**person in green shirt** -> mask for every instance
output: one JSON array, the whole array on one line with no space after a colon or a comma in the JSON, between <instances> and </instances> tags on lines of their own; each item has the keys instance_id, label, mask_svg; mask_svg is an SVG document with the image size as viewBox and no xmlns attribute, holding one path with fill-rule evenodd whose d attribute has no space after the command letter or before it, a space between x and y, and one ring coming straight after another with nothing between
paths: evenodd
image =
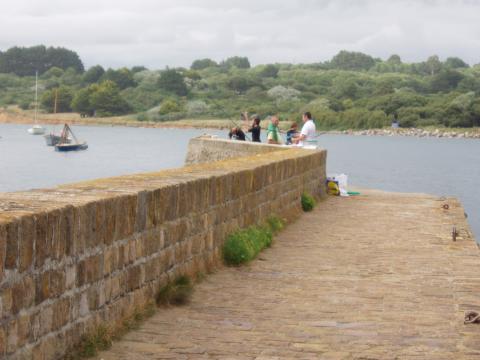
<instances>
[{"instance_id":1,"label":"person in green shirt","mask_svg":"<svg viewBox=\"0 0 480 360\"><path fill-rule=\"evenodd\" d=\"M267 130L267 135L268 143L271 144L281 144L281 139L279 130L278 126L279 122L279 120L277 116L272 116L271 119L270 123Z\"/></svg>"}]
</instances>

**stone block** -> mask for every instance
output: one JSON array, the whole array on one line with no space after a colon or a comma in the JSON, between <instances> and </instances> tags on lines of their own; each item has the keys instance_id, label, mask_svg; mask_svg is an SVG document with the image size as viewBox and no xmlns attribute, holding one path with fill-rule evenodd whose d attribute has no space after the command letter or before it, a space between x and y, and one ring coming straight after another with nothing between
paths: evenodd
<instances>
[{"instance_id":1,"label":"stone block","mask_svg":"<svg viewBox=\"0 0 480 360\"><path fill-rule=\"evenodd\" d=\"M104 242L107 245L111 245L115 237L116 217L116 208L117 198L113 198L105 200L104 204L105 210L105 218L103 226Z\"/></svg>"},{"instance_id":2,"label":"stone block","mask_svg":"<svg viewBox=\"0 0 480 360\"><path fill-rule=\"evenodd\" d=\"M49 271L45 271L45 272L37 274L35 278L35 304L37 305L48 299L50 296L50 273Z\"/></svg>"},{"instance_id":3,"label":"stone block","mask_svg":"<svg viewBox=\"0 0 480 360\"><path fill-rule=\"evenodd\" d=\"M140 191L137 195L136 215L135 226L135 232L140 232L144 231L147 227L147 221L148 205L148 198L149 192L145 191Z\"/></svg>"},{"instance_id":4,"label":"stone block","mask_svg":"<svg viewBox=\"0 0 480 360\"><path fill-rule=\"evenodd\" d=\"M99 200L96 203L95 212L94 229L94 233L96 238L96 242L99 246L106 243L106 211L105 200Z\"/></svg>"},{"instance_id":5,"label":"stone block","mask_svg":"<svg viewBox=\"0 0 480 360\"><path fill-rule=\"evenodd\" d=\"M180 196L179 192L180 188L179 185L171 185L161 190L165 192L165 203L161 205L165 207L165 216L164 221L172 221L178 218L178 200Z\"/></svg>"},{"instance_id":6,"label":"stone block","mask_svg":"<svg viewBox=\"0 0 480 360\"><path fill-rule=\"evenodd\" d=\"M6 228L4 224L0 224L0 283L2 282L4 273L5 263L6 250L7 238L7 232Z\"/></svg>"},{"instance_id":7,"label":"stone block","mask_svg":"<svg viewBox=\"0 0 480 360\"><path fill-rule=\"evenodd\" d=\"M103 244L102 238L97 236L96 228L97 220L96 218L97 214L97 202L92 202L84 205L85 211L85 222L84 226L85 234L85 243L87 249L94 248L98 246Z\"/></svg>"},{"instance_id":8,"label":"stone block","mask_svg":"<svg viewBox=\"0 0 480 360\"><path fill-rule=\"evenodd\" d=\"M17 314L21 309L27 309L34 304L35 298L35 284L31 276L24 276L24 278L18 281L12 285L12 304L11 308L13 314Z\"/></svg>"},{"instance_id":9,"label":"stone block","mask_svg":"<svg viewBox=\"0 0 480 360\"><path fill-rule=\"evenodd\" d=\"M53 315L52 330L58 330L69 322L70 318L70 307L71 303L69 297L65 297L57 300L53 303Z\"/></svg>"},{"instance_id":10,"label":"stone block","mask_svg":"<svg viewBox=\"0 0 480 360\"><path fill-rule=\"evenodd\" d=\"M178 211L177 217L181 218L186 216L187 214L190 210L191 203L193 198L192 192L192 188L187 185L187 183L180 183L179 186L177 203Z\"/></svg>"},{"instance_id":11,"label":"stone block","mask_svg":"<svg viewBox=\"0 0 480 360\"><path fill-rule=\"evenodd\" d=\"M6 224L5 228L6 234L6 246L5 265L5 269L14 269L17 267L17 263L19 251L19 245L18 238L19 230L18 232L19 226L19 222L16 220L12 220Z\"/></svg>"},{"instance_id":12,"label":"stone block","mask_svg":"<svg viewBox=\"0 0 480 360\"><path fill-rule=\"evenodd\" d=\"M67 290L71 289L75 286L76 280L76 267L74 266L70 266L65 269L65 286Z\"/></svg>"},{"instance_id":13,"label":"stone block","mask_svg":"<svg viewBox=\"0 0 480 360\"><path fill-rule=\"evenodd\" d=\"M127 282L127 291L131 291L140 287L142 282L143 282L142 275L142 266L140 265L137 265L133 266L128 269Z\"/></svg>"},{"instance_id":14,"label":"stone block","mask_svg":"<svg viewBox=\"0 0 480 360\"><path fill-rule=\"evenodd\" d=\"M50 273L50 297L57 297L61 295L65 292L66 286L66 275L64 270L62 269L58 269L56 270L51 270Z\"/></svg>"},{"instance_id":15,"label":"stone block","mask_svg":"<svg viewBox=\"0 0 480 360\"><path fill-rule=\"evenodd\" d=\"M103 261L104 259L103 269L104 271L104 275L108 275L115 270L114 261L113 256L114 249L113 247L109 247L104 249L104 256Z\"/></svg>"},{"instance_id":16,"label":"stone block","mask_svg":"<svg viewBox=\"0 0 480 360\"><path fill-rule=\"evenodd\" d=\"M51 243L52 242L48 241L47 235L48 221L47 214L42 212L35 214L35 267L39 268L43 266L46 260L51 254Z\"/></svg>"},{"instance_id":17,"label":"stone block","mask_svg":"<svg viewBox=\"0 0 480 360\"><path fill-rule=\"evenodd\" d=\"M152 281L159 277L160 273L160 267L158 262L157 259L150 259L145 265L145 281L147 282Z\"/></svg>"},{"instance_id":18,"label":"stone block","mask_svg":"<svg viewBox=\"0 0 480 360\"><path fill-rule=\"evenodd\" d=\"M17 347L21 347L30 342L31 338L33 338L32 329L32 325L30 320L30 315L26 314L23 314L18 317L17 324Z\"/></svg>"},{"instance_id":19,"label":"stone block","mask_svg":"<svg viewBox=\"0 0 480 360\"><path fill-rule=\"evenodd\" d=\"M10 315L12 308L13 302L12 291L11 287L7 287L1 290L0 292L1 308L0 316L1 314L0 319L4 318Z\"/></svg>"},{"instance_id":20,"label":"stone block","mask_svg":"<svg viewBox=\"0 0 480 360\"><path fill-rule=\"evenodd\" d=\"M60 220L60 238L65 244L65 251L66 255L71 256L74 254L74 213L74 209L72 205L68 205L61 210L62 214Z\"/></svg>"},{"instance_id":21,"label":"stone block","mask_svg":"<svg viewBox=\"0 0 480 360\"><path fill-rule=\"evenodd\" d=\"M33 262L33 248L35 240L35 224L33 216L25 216L21 218L18 229L18 249L19 247L18 256L18 270L21 272L28 270L31 266Z\"/></svg>"},{"instance_id":22,"label":"stone block","mask_svg":"<svg viewBox=\"0 0 480 360\"><path fill-rule=\"evenodd\" d=\"M154 226L158 226L165 221L166 209L166 203L167 199L166 192L163 188L159 188L154 190L152 194L153 208L153 220Z\"/></svg>"},{"instance_id":23,"label":"stone block","mask_svg":"<svg viewBox=\"0 0 480 360\"><path fill-rule=\"evenodd\" d=\"M208 209L209 203L210 194L209 191L210 191L209 182L210 182L208 178L204 178L206 179L198 179L196 182L198 188L196 192L196 198L198 202L198 209L197 211L201 213Z\"/></svg>"},{"instance_id":24,"label":"stone block","mask_svg":"<svg viewBox=\"0 0 480 360\"><path fill-rule=\"evenodd\" d=\"M6 356L7 342L7 332L4 326L0 326L0 358L2 358L2 359Z\"/></svg>"},{"instance_id":25,"label":"stone block","mask_svg":"<svg viewBox=\"0 0 480 360\"><path fill-rule=\"evenodd\" d=\"M87 267L86 265L87 282L89 283L97 281L103 278L104 272L103 274L104 255L105 254L101 253L87 258Z\"/></svg>"},{"instance_id":26,"label":"stone block","mask_svg":"<svg viewBox=\"0 0 480 360\"><path fill-rule=\"evenodd\" d=\"M40 320L40 333L42 336L52 331L53 323L53 318L54 314L53 310L53 306L49 305L47 306L42 308L42 309L39 314Z\"/></svg>"},{"instance_id":27,"label":"stone block","mask_svg":"<svg viewBox=\"0 0 480 360\"><path fill-rule=\"evenodd\" d=\"M7 354L11 354L15 352L17 348L18 344L18 333L17 322L16 318L14 318L9 320L6 324L7 332L7 337L6 352Z\"/></svg>"},{"instance_id":28,"label":"stone block","mask_svg":"<svg viewBox=\"0 0 480 360\"><path fill-rule=\"evenodd\" d=\"M135 238L133 238L129 240L128 245L128 262L129 264L133 263L136 259L137 257L136 250L137 250L136 246L136 242Z\"/></svg>"},{"instance_id":29,"label":"stone block","mask_svg":"<svg viewBox=\"0 0 480 360\"><path fill-rule=\"evenodd\" d=\"M86 248L85 229L85 223L87 219L85 212L85 207L74 207L73 212L73 254L80 255L84 253Z\"/></svg>"},{"instance_id":30,"label":"stone block","mask_svg":"<svg viewBox=\"0 0 480 360\"><path fill-rule=\"evenodd\" d=\"M124 201L125 217L123 230L121 238L125 238L130 236L134 234L135 230L136 215L137 199L137 195L128 195L130 196L125 196Z\"/></svg>"}]
</instances>

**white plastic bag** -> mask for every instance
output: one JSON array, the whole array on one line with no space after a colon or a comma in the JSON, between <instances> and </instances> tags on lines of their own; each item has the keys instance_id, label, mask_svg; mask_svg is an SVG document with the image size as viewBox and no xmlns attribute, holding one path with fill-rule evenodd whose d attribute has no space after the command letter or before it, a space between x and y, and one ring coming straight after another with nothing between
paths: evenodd
<instances>
[{"instance_id":1,"label":"white plastic bag","mask_svg":"<svg viewBox=\"0 0 480 360\"><path fill-rule=\"evenodd\" d=\"M340 196L349 196L348 193L347 186L348 188L348 176L345 174L336 174L334 175L328 176L328 178L338 182L338 184L340 192Z\"/></svg>"}]
</instances>

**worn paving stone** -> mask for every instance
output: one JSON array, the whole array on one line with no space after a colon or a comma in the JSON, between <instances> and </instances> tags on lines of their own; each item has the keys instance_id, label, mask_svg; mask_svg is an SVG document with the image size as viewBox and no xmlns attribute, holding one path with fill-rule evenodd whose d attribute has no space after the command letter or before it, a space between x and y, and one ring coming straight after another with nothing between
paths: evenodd
<instances>
[{"instance_id":1,"label":"worn paving stone","mask_svg":"<svg viewBox=\"0 0 480 360\"><path fill-rule=\"evenodd\" d=\"M273 246L260 255L261 259L241 268L222 268L198 284L191 303L184 307L162 309L139 329L128 334L109 351L99 354L98 359L111 360L178 359L480 359L480 325L463 325L464 310L480 307L480 254L463 216L463 209L455 199L439 199L431 196L362 191L362 196L347 198L329 198L310 214L305 214L276 238ZM451 232L453 224L460 230L460 237L452 243ZM444 202L449 204L449 210L441 209Z\"/></svg>"}]
</instances>

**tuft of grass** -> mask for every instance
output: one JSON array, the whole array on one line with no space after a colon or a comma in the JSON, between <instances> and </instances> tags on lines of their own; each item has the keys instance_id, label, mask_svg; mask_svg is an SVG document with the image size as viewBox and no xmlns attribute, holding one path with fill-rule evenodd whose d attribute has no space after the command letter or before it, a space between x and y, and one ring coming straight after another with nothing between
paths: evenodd
<instances>
[{"instance_id":1,"label":"tuft of grass","mask_svg":"<svg viewBox=\"0 0 480 360\"><path fill-rule=\"evenodd\" d=\"M121 325L114 328L112 328L101 325L97 327L91 332L83 336L79 344L78 344L65 356L64 360L76 360L93 357L97 355L99 351L103 351L107 350L111 347L114 340L119 340L124 334L133 329L137 329L143 321L154 314L156 310L156 307L154 303L149 303L142 309L136 309L132 315L122 321Z\"/></svg>"},{"instance_id":2,"label":"tuft of grass","mask_svg":"<svg viewBox=\"0 0 480 360\"><path fill-rule=\"evenodd\" d=\"M283 230L285 226L285 221L280 218L276 216L270 216L267 220L267 224L274 235L275 234L276 234Z\"/></svg>"},{"instance_id":3,"label":"tuft of grass","mask_svg":"<svg viewBox=\"0 0 480 360\"><path fill-rule=\"evenodd\" d=\"M96 356L99 351L108 350L112 345L112 332L107 326L100 325L91 333L83 336L80 343L77 348L78 349L65 358L70 359L74 359L87 358L91 357Z\"/></svg>"},{"instance_id":4,"label":"tuft of grass","mask_svg":"<svg viewBox=\"0 0 480 360\"><path fill-rule=\"evenodd\" d=\"M157 305L183 305L189 302L190 299L193 292L193 284L188 276L180 276L174 281L169 283L161 288L157 296Z\"/></svg>"},{"instance_id":5,"label":"tuft of grass","mask_svg":"<svg viewBox=\"0 0 480 360\"><path fill-rule=\"evenodd\" d=\"M257 226L253 226L246 229L239 230L228 236L223 248L223 255L225 262L229 265L239 265L251 261L265 248L271 246L273 236L273 232L269 226L265 226L261 227Z\"/></svg>"},{"instance_id":6,"label":"tuft of grass","mask_svg":"<svg viewBox=\"0 0 480 360\"><path fill-rule=\"evenodd\" d=\"M316 204L315 199L309 194L305 192L301 195L301 204L303 211L307 212L312 211Z\"/></svg>"}]
</instances>

